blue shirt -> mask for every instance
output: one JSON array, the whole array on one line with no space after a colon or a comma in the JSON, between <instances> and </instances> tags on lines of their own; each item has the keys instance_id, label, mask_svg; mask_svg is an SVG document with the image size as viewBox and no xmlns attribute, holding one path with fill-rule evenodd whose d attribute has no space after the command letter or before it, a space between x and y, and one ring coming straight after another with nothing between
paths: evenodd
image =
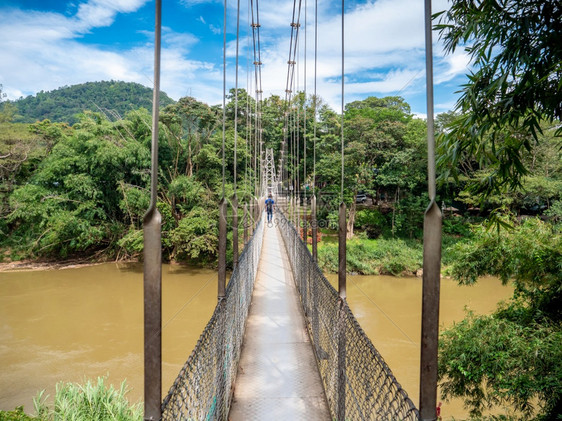
<instances>
[{"instance_id":1,"label":"blue shirt","mask_svg":"<svg viewBox=\"0 0 562 421\"><path fill-rule=\"evenodd\" d=\"M274 201L272 198L269 198L265 200L266 208L268 212L271 212L273 207Z\"/></svg>"}]
</instances>

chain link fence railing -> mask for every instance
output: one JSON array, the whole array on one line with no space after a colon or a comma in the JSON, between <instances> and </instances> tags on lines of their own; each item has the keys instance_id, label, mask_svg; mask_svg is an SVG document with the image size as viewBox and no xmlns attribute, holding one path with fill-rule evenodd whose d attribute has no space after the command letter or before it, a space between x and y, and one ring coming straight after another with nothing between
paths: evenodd
<instances>
[{"instance_id":1,"label":"chain link fence railing","mask_svg":"<svg viewBox=\"0 0 562 421\"><path fill-rule=\"evenodd\" d=\"M224 299L219 301L211 318L200 337L189 358L180 371L162 405L162 420L226 420L230 403L239 360L245 325L249 309L263 241L264 227L264 219L262 215L253 234L240 256L238 264L229 280Z\"/></svg>"},{"instance_id":2,"label":"chain link fence railing","mask_svg":"<svg viewBox=\"0 0 562 421\"><path fill-rule=\"evenodd\" d=\"M349 308L345 300L341 300L337 292L326 279L294 227L281 212L277 212L277 218L285 244L307 321L327 399L333 419L340 420L419 420L418 410L394 376L391 370L362 329Z\"/></svg>"}]
</instances>

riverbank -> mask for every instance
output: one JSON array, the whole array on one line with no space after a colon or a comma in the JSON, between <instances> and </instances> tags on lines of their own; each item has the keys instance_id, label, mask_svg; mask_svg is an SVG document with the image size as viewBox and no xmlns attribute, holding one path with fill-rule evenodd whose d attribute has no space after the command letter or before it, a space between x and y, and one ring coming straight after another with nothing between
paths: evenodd
<instances>
[{"instance_id":1,"label":"riverbank","mask_svg":"<svg viewBox=\"0 0 562 421\"><path fill-rule=\"evenodd\" d=\"M20 260L22 261L0 262L0 272L36 271L38 271L72 269L98 265L108 262L106 261L71 260L65 261L46 261Z\"/></svg>"},{"instance_id":2,"label":"riverbank","mask_svg":"<svg viewBox=\"0 0 562 421\"><path fill-rule=\"evenodd\" d=\"M403 276L414 276L421 277L423 272L423 241L415 239L387 238L368 239L358 236L347 241L346 251L347 271L349 275L380 275ZM334 242L323 242L318 243L318 264L324 273L338 273L338 244ZM454 246L460 241L471 241L463 237L444 234L442 238L442 247L441 262L443 275L449 275L449 266L455 262Z\"/></svg>"}]
</instances>

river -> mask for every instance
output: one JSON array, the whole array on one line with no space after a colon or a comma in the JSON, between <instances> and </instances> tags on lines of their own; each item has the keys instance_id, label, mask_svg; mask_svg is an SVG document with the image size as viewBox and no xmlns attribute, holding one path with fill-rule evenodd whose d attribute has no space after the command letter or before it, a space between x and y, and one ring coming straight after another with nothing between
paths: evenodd
<instances>
[{"instance_id":1,"label":"river","mask_svg":"<svg viewBox=\"0 0 562 421\"><path fill-rule=\"evenodd\" d=\"M124 378L131 389L128 395L130 401L137 402L143 397L142 264L108 264L61 270L6 272L0 273L0 409L7 410L23 404L28 412L32 412L32 398L42 388L53 397L55 384L60 381L82 382L86 378L105 376L117 386ZM421 279L408 277L350 276L348 282L348 301L359 322L417 405L418 395L420 318L421 308ZM210 270L163 264L163 391L167 391L190 353L213 311L216 301L216 273ZM498 302L511 296L511 288L502 286L497 279L485 278L472 287L459 286L451 280L442 279L440 317L442 326L448 326L464 317L465 305L477 313L490 313ZM444 419L466 415L459 402L443 403Z\"/></svg>"}]
</instances>

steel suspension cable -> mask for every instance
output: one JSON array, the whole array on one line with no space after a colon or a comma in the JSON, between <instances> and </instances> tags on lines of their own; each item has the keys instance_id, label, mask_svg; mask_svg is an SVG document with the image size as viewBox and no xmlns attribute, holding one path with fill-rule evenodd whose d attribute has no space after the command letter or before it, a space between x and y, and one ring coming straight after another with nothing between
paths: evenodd
<instances>
[{"instance_id":1,"label":"steel suspension cable","mask_svg":"<svg viewBox=\"0 0 562 421\"><path fill-rule=\"evenodd\" d=\"M248 47L246 59L246 122L245 145L245 157L244 162L245 162L244 185L245 199L247 202L248 182L248 158L249 154L250 130L250 108L249 93L251 90L251 80L249 71L250 53L250 39L251 38L247 37L247 47ZM250 0L248 0L247 16L248 28L250 25Z\"/></svg>"},{"instance_id":2,"label":"steel suspension cable","mask_svg":"<svg viewBox=\"0 0 562 421\"><path fill-rule=\"evenodd\" d=\"M318 0L315 0L315 31L314 54L314 109L313 132L313 194L315 194L316 178L316 146L317 124L317 62L318 40Z\"/></svg>"},{"instance_id":3,"label":"steel suspension cable","mask_svg":"<svg viewBox=\"0 0 562 421\"><path fill-rule=\"evenodd\" d=\"M232 221L233 234L232 238L233 246L233 268L238 265L239 252L238 229L238 210L237 187L237 154L238 132L238 87L239 65L239 54L240 22L240 0L237 0L237 15L236 38L235 76L235 104L234 127L234 140L233 163L233 189L232 206L233 210Z\"/></svg>"},{"instance_id":4,"label":"steel suspension cable","mask_svg":"<svg viewBox=\"0 0 562 421\"><path fill-rule=\"evenodd\" d=\"M345 39L344 34L344 6L345 0L342 0L341 4L342 4L341 32L341 73L342 80L341 83L341 145L341 200L343 203L344 187L344 85L345 73L344 64L345 48L344 43Z\"/></svg>"},{"instance_id":5,"label":"steel suspension cable","mask_svg":"<svg viewBox=\"0 0 562 421\"><path fill-rule=\"evenodd\" d=\"M226 122L226 35L227 13L227 0L224 0L224 17L223 40L223 104L222 127L222 197L225 197L225 140Z\"/></svg>"},{"instance_id":6,"label":"steel suspension cable","mask_svg":"<svg viewBox=\"0 0 562 421\"><path fill-rule=\"evenodd\" d=\"M304 149L303 158L304 162L303 177L303 182L306 183L307 175L306 150L307 118L306 120L307 114L306 112L307 110L306 104L307 100L307 0L305 0L305 13L304 36L304 94L304 108L303 137ZM305 193L305 207L306 205L306 191Z\"/></svg>"},{"instance_id":7,"label":"steel suspension cable","mask_svg":"<svg viewBox=\"0 0 562 421\"><path fill-rule=\"evenodd\" d=\"M235 69L235 104L234 127L234 140L233 163L233 171L234 175L233 184L234 193L236 196L237 182L237 139L238 135L237 131L238 127L238 95L239 55L239 38L240 16L240 0L237 0L237 18L236 41L236 46Z\"/></svg>"},{"instance_id":8,"label":"steel suspension cable","mask_svg":"<svg viewBox=\"0 0 562 421\"><path fill-rule=\"evenodd\" d=\"M317 95L317 61L318 39L318 0L315 0L315 18L314 41L314 95L313 99L314 103L313 116L313 168L312 191L312 207L311 211L312 223L312 253L314 261L317 261L317 228L318 230L316 212L317 208L316 195L316 147L317 125L317 104L318 100Z\"/></svg>"}]
</instances>

